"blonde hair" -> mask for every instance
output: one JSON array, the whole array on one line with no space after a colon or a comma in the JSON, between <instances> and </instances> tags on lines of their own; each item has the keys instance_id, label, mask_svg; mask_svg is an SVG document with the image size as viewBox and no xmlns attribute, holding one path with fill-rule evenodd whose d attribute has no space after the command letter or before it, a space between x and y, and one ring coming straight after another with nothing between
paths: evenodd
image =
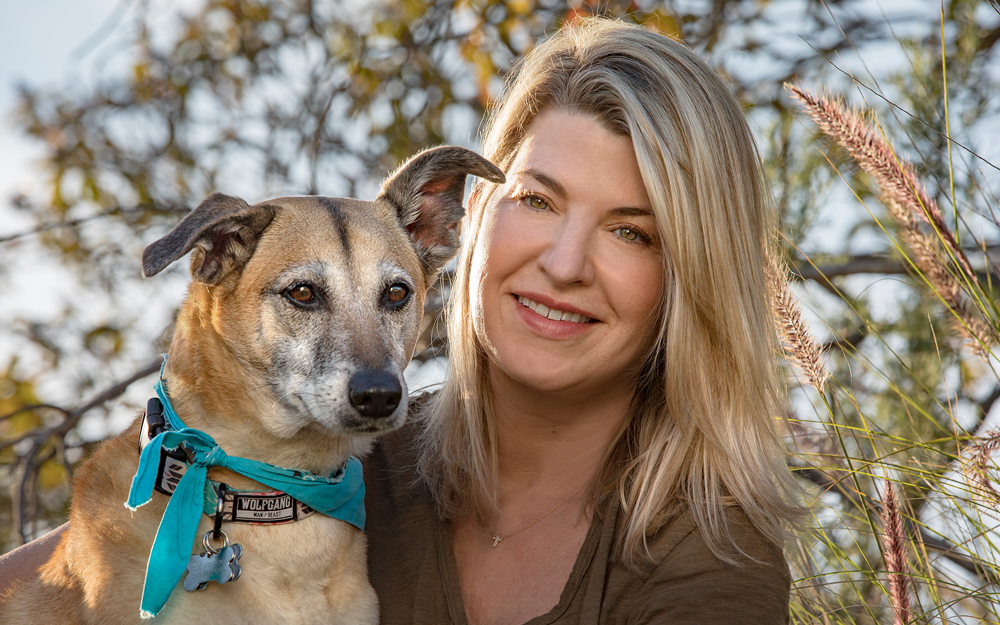
<instances>
[{"instance_id":1,"label":"blonde hair","mask_svg":"<svg viewBox=\"0 0 1000 625\"><path fill-rule=\"evenodd\" d=\"M648 354L629 415L610 444L591 491L591 504L618 497L622 516L616 554L632 567L648 556L647 538L678 512L688 508L714 554L731 563L740 550L729 535L724 508L737 504L766 538L780 545L787 521L795 516L794 486L774 423L778 401L774 356L775 336L762 267L773 222L770 199L758 154L741 107L725 83L685 45L636 26L603 19L583 19L569 25L531 51L511 73L506 92L488 117L483 139L484 155L507 171L531 123L543 109L557 109L591 115L611 131L631 138L647 193L653 207L665 257L664 292L657 337ZM446 382L425 413L419 468L445 517L471 513L484 520L497 512L498 480L497 437L484 351L474 329L475 305L471 292L481 277L472 275L472 251L484 236L485 209L500 186L481 182L471 202L467 235L449 305L450 370Z\"/></svg>"}]
</instances>

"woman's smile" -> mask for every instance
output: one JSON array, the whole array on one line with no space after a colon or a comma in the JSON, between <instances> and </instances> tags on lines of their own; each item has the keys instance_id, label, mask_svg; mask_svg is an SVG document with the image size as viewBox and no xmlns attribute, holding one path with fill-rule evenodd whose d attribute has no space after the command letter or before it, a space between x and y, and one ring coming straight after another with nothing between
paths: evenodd
<instances>
[{"instance_id":1,"label":"woman's smile","mask_svg":"<svg viewBox=\"0 0 1000 625\"><path fill-rule=\"evenodd\" d=\"M549 298L535 294L529 295L513 295L519 316L529 328L543 338L564 339L578 336L592 329L600 321L571 305L555 301Z\"/></svg>"},{"instance_id":2,"label":"woman's smile","mask_svg":"<svg viewBox=\"0 0 1000 625\"><path fill-rule=\"evenodd\" d=\"M570 321L573 323L589 323L597 320L578 310L573 310L571 306L557 302L552 302L548 305L541 303L542 297L538 296L533 299L523 295L518 296L519 303L541 316L554 321Z\"/></svg>"}]
</instances>

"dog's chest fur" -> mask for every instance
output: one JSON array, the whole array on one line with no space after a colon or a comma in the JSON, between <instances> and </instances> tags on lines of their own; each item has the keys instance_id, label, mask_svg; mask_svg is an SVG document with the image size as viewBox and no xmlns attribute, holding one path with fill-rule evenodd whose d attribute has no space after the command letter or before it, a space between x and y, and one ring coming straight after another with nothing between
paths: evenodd
<instances>
[{"instance_id":1,"label":"dog's chest fur","mask_svg":"<svg viewBox=\"0 0 1000 625\"><path fill-rule=\"evenodd\" d=\"M363 533L339 521L319 514L269 533L270 528L245 525L230 531L232 541L242 545L244 551L240 563L250 574L226 585L211 584L197 596L177 588L175 595L156 619L169 623L187 624L198 622L225 623L272 623L331 624L374 623L378 621L377 600L367 580L365 538ZM206 521L199 531L211 529Z\"/></svg>"}]
</instances>

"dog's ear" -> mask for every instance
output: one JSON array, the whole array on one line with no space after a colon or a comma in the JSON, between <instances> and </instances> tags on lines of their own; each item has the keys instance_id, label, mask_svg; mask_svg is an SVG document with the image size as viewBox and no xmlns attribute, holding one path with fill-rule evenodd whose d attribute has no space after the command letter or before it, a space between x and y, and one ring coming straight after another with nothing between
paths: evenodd
<instances>
[{"instance_id":1,"label":"dog's ear","mask_svg":"<svg viewBox=\"0 0 1000 625\"><path fill-rule=\"evenodd\" d=\"M475 175L495 183L502 183L505 179L503 172L494 164L468 149L452 146L444 146L423 151L411 158L385 180L378 199L386 200L395 207L400 224L407 230L430 283L437 272L457 251L459 238L456 226L464 215L463 200L466 175Z\"/></svg>"},{"instance_id":2,"label":"dog's ear","mask_svg":"<svg viewBox=\"0 0 1000 625\"><path fill-rule=\"evenodd\" d=\"M143 253L143 273L146 278L156 274L194 248L191 263L191 274L199 282L211 285L217 284L232 271L243 267L253 254L260 236L270 224L277 210L275 206L265 204L250 206L242 199L214 193L184 218L170 233L148 246Z\"/></svg>"}]
</instances>

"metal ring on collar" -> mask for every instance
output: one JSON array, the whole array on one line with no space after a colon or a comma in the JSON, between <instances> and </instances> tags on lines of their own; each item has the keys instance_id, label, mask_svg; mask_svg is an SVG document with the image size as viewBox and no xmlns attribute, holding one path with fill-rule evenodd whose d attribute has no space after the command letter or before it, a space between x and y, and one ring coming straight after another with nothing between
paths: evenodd
<instances>
[{"instance_id":1,"label":"metal ring on collar","mask_svg":"<svg viewBox=\"0 0 1000 625\"><path fill-rule=\"evenodd\" d=\"M219 532L223 541L223 545L218 549L214 549L210 544L209 540L213 533L213 530L207 531L203 537L203 547L209 555L213 555L226 548L229 546L229 539L225 532L220 529Z\"/></svg>"}]
</instances>

